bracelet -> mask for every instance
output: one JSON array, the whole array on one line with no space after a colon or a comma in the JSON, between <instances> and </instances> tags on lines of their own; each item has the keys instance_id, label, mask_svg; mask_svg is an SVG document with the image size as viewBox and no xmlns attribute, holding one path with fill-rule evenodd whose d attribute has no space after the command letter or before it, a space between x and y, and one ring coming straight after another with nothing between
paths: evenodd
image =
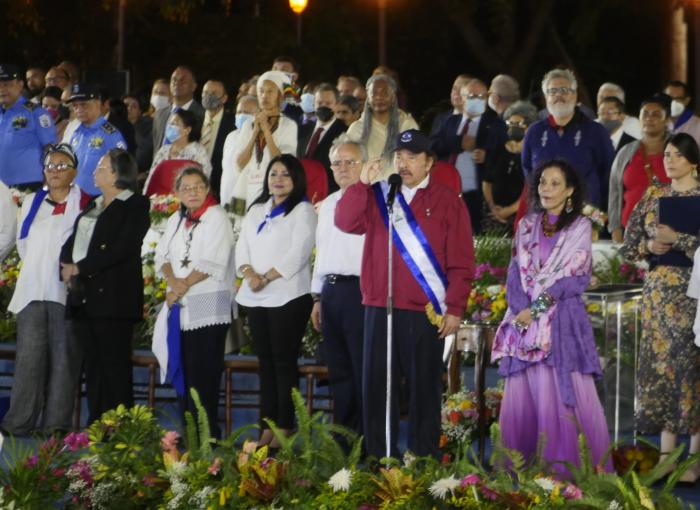
<instances>
[{"instance_id":1,"label":"bracelet","mask_svg":"<svg viewBox=\"0 0 700 510\"><path fill-rule=\"evenodd\" d=\"M553 297L544 291L531 305L530 308L532 319L536 320L543 314L553 305L555 301Z\"/></svg>"},{"instance_id":2,"label":"bracelet","mask_svg":"<svg viewBox=\"0 0 700 510\"><path fill-rule=\"evenodd\" d=\"M244 265L240 270L240 272L244 277L246 273L246 272L252 269L252 266L248 265Z\"/></svg>"}]
</instances>

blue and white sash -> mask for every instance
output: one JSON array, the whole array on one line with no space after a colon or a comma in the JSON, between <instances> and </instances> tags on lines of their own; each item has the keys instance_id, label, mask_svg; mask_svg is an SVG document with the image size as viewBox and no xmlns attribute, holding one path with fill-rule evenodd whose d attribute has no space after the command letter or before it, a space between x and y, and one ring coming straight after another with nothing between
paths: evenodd
<instances>
[{"instance_id":1,"label":"blue and white sash","mask_svg":"<svg viewBox=\"0 0 700 510\"><path fill-rule=\"evenodd\" d=\"M24 239L28 236L30 228L35 218L42 203L48 194L48 191L45 187L36 192L27 215L22 224L20 232L19 239Z\"/></svg>"},{"instance_id":2,"label":"blue and white sash","mask_svg":"<svg viewBox=\"0 0 700 510\"><path fill-rule=\"evenodd\" d=\"M396 203L399 207L394 209L393 234L393 242L410 271L426 295L436 314L444 315L446 311L445 299L448 280L413 213L399 189L396 195ZM372 186L377 204L385 226L388 228L388 215L386 199L388 192L388 184L383 181Z\"/></svg>"},{"instance_id":3,"label":"blue and white sash","mask_svg":"<svg viewBox=\"0 0 700 510\"><path fill-rule=\"evenodd\" d=\"M165 302L160 311L155 324L152 345L152 349L158 361L160 368L161 383L170 382L174 388L178 396L183 397L185 393L184 368L182 364L181 347L180 316L181 304L175 303L169 308Z\"/></svg>"}]
</instances>

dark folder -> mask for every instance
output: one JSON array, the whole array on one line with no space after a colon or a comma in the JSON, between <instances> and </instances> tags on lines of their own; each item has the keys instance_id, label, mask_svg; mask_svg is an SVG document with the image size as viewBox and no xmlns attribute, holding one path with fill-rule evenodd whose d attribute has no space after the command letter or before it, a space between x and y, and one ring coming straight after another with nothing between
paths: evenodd
<instances>
[{"instance_id":1,"label":"dark folder","mask_svg":"<svg viewBox=\"0 0 700 510\"><path fill-rule=\"evenodd\" d=\"M700 196L687 196L677 197L659 197L659 224L664 224L669 226L679 233L690 234L696 236L700 234ZM685 252L672 249L664 255L653 257L652 263L659 265L666 265L686 267L692 267L693 263L692 259L687 257Z\"/></svg>"}]
</instances>

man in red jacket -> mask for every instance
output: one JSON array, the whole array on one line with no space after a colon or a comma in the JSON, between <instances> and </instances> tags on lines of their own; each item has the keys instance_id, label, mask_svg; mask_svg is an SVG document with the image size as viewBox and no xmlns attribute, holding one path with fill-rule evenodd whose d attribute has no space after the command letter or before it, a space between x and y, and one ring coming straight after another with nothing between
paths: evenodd
<instances>
[{"instance_id":1,"label":"man in red jacket","mask_svg":"<svg viewBox=\"0 0 700 510\"><path fill-rule=\"evenodd\" d=\"M442 393L442 356L445 336L456 333L464 311L474 273L473 241L468 213L464 204L452 190L431 179L429 172L435 160L428 138L418 130L408 130L399 135L394 154L394 167L402 179L393 208L394 241L393 256L393 321L392 350L391 455L397 456L399 382L405 377L409 396L408 449L417 455L439 456L440 408ZM383 457L387 450L385 436L386 376L387 262L388 224L386 183L370 184L382 169L381 160L373 160L364 166L359 182L347 188L337 205L335 216L336 226L345 232L365 235L360 282L365 312L363 384L363 426L368 456ZM432 324L426 311L429 307L433 318Z\"/></svg>"}]
</instances>

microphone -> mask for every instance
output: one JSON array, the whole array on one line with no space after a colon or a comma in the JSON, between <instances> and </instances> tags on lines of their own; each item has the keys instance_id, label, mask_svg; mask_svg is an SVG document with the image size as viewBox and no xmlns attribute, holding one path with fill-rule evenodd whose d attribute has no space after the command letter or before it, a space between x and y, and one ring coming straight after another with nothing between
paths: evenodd
<instances>
[{"instance_id":1,"label":"microphone","mask_svg":"<svg viewBox=\"0 0 700 510\"><path fill-rule=\"evenodd\" d=\"M388 179L389 189L387 197L387 208L391 209L395 200L396 193L402 182L400 175L396 173L390 175Z\"/></svg>"}]
</instances>

